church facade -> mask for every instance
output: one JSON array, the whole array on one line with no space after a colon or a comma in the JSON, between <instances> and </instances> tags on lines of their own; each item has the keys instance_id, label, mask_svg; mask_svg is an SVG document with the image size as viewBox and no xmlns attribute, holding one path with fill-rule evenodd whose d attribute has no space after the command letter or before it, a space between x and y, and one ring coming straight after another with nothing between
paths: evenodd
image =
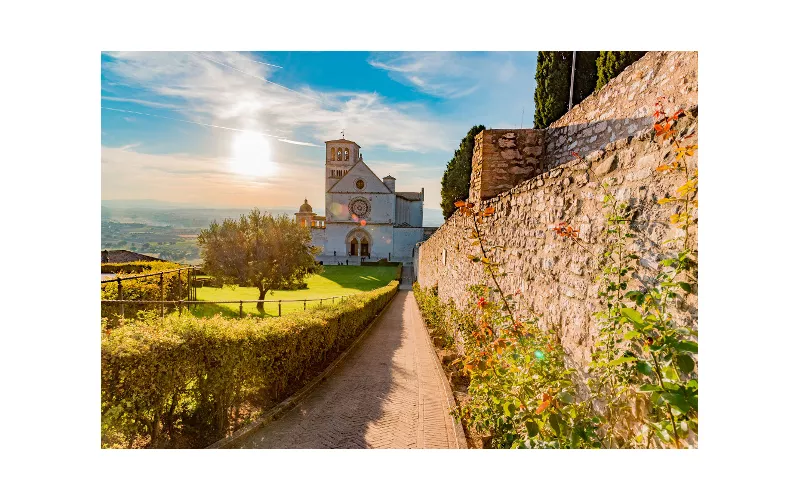
<instances>
[{"instance_id":1,"label":"church facade","mask_svg":"<svg viewBox=\"0 0 800 500\"><path fill-rule=\"evenodd\" d=\"M364 162L358 143L345 139L326 141L325 184L325 216L315 214L306 200L295 215L296 222L311 229L313 245L323 249L317 258L324 263L345 262L352 263L385 259L398 262L413 260L416 244L424 240L423 216L424 188L417 192L400 192L395 190L396 179L390 175L380 178Z\"/></svg>"}]
</instances>

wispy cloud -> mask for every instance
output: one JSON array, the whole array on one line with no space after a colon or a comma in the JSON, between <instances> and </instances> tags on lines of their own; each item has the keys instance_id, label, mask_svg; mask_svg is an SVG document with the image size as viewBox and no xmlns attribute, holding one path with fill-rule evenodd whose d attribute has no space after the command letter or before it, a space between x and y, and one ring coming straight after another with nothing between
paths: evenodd
<instances>
[{"instance_id":1,"label":"wispy cloud","mask_svg":"<svg viewBox=\"0 0 800 500\"><path fill-rule=\"evenodd\" d=\"M122 81L159 96L181 99L187 105L181 110L188 122L231 130L276 130L289 131L280 138L291 144L309 145L312 139L318 143L337 137L341 129L346 129L349 137L356 137L363 147L384 146L394 151L448 151L461 132L459 128L432 115L420 105L389 103L379 94L359 92L320 92L308 87L294 89L275 83L272 77L280 68L255 61L251 56L234 52L212 53L185 53L149 52L145 53L108 53L112 58L103 69Z\"/></svg>"},{"instance_id":2,"label":"wispy cloud","mask_svg":"<svg viewBox=\"0 0 800 500\"><path fill-rule=\"evenodd\" d=\"M132 103L154 108L173 109L181 109L177 106L169 103L154 101L131 98L127 98L111 96L101 96L101 99L111 101Z\"/></svg>"},{"instance_id":3,"label":"wispy cloud","mask_svg":"<svg viewBox=\"0 0 800 500\"><path fill-rule=\"evenodd\" d=\"M492 83L508 81L515 75L516 69L510 59L500 60L482 53L460 52L410 52L406 53L383 53L373 55L368 62L374 67L387 71L390 77L401 83L414 87L421 92L441 98L456 99L470 95L482 87Z\"/></svg>"}]
</instances>

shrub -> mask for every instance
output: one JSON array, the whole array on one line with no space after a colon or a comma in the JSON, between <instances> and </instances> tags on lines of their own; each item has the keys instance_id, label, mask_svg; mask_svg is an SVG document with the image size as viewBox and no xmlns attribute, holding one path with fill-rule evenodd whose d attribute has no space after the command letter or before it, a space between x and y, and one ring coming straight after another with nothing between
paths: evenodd
<instances>
[{"instance_id":1,"label":"shrub","mask_svg":"<svg viewBox=\"0 0 800 500\"><path fill-rule=\"evenodd\" d=\"M475 320L473 316L458 309L452 299L445 304L438 298L438 291L437 287L423 288L415 282L413 286L413 291L428 329L436 344L446 348L451 348L457 343L463 344L463 339L467 338L469 333L475 329Z\"/></svg>"},{"instance_id":2,"label":"shrub","mask_svg":"<svg viewBox=\"0 0 800 500\"><path fill-rule=\"evenodd\" d=\"M135 262L117 263L105 263L101 264L101 273L128 274L143 274L176 269L183 266L179 263L155 261L133 261Z\"/></svg>"},{"instance_id":3,"label":"shrub","mask_svg":"<svg viewBox=\"0 0 800 500\"><path fill-rule=\"evenodd\" d=\"M160 276L156 275L122 281L123 289L123 300L160 300ZM175 263L152 261L154 262L136 262L117 264L101 264L101 272L112 272L121 277L129 275L147 274L164 271L169 271L182 267ZM178 273L172 272L164 275L164 300L177 300L186 299L189 281L187 271L182 271L179 278ZM101 317L109 320L112 326L119 324L120 316L120 309L118 304L102 304L101 309ZM136 317L139 312L159 310L160 306L156 304L124 304L125 317ZM101 300L115 300L119 298L117 281L101 284ZM164 306L168 310L173 310L174 306Z\"/></svg>"},{"instance_id":4,"label":"shrub","mask_svg":"<svg viewBox=\"0 0 800 500\"><path fill-rule=\"evenodd\" d=\"M346 348L396 293L398 283L394 281L381 288L347 298L343 302L282 318L225 319L219 316L206 319L189 316L169 317L162 321L134 322L106 332L102 340L102 442L104 447L130 447L135 442L152 447L174 445L177 436L197 436L199 442L207 444L226 435L230 431L241 406L246 402L264 408L270 400L286 394L287 390L308 378L329 356Z\"/></svg>"}]
</instances>

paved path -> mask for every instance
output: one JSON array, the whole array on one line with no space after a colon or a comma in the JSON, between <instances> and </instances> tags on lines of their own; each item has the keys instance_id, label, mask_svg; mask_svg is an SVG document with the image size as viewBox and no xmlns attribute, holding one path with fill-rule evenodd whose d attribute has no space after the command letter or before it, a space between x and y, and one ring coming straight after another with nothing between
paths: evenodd
<instances>
[{"instance_id":1,"label":"paved path","mask_svg":"<svg viewBox=\"0 0 800 500\"><path fill-rule=\"evenodd\" d=\"M241 448L457 448L455 424L448 412L448 387L442 379L438 360L433 351L412 292L400 290L372 329L339 366L296 407L278 420L271 423L236 444Z\"/></svg>"}]
</instances>

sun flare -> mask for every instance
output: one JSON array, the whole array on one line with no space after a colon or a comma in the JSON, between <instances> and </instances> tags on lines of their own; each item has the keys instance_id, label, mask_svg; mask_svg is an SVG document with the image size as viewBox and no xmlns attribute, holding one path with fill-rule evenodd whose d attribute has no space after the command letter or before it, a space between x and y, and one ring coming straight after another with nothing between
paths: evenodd
<instances>
[{"instance_id":1,"label":"sun flare","mask_svg":"<svg viewBox=\"0 0 800 500\"><path fill-rule=\"evenodd\" d=\"M271 147L268 139L261 135L255 132L241 132L235 136L231 145L231 154L229 162L229 166L232 171L239 175L251 177L268 177L273 175L276 169L275 165L271 160Z\"/></svg>"}]
</instances>

